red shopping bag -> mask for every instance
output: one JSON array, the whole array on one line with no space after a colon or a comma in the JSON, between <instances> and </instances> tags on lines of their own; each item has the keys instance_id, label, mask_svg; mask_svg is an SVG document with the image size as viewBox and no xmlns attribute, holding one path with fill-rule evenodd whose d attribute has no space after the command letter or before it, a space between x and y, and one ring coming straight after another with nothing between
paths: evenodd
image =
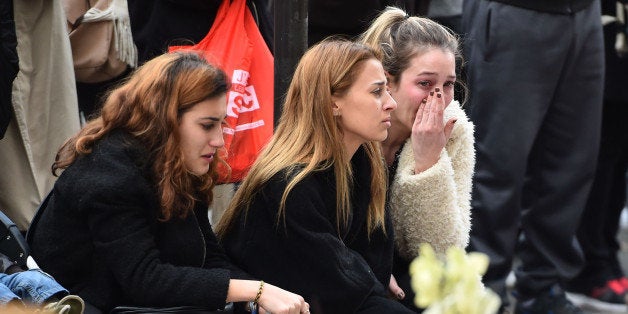
<instances>
[{"instance_id":1,"label":"red shopping bag","mask_svg":"<svg viewBox=\"0 0 628 314\"><path fill-rule=\"evenodd\" d=\"M231 87L227 95L227 125L224 129L226 156L223 156L231 168L231 176L227 178L225 169L219 169L221 176L221 183L242 181L248 170L262 148L269 140L273 132L273 57L258 29L254 19L246 4L246 0L224 0L219 9L213 24L206 37L197 44L192 46L170 46L168 51L183 50L201 51L203 56L211 63L216 65L223 69L231 79Z\"/></svg>"}]
</instances>

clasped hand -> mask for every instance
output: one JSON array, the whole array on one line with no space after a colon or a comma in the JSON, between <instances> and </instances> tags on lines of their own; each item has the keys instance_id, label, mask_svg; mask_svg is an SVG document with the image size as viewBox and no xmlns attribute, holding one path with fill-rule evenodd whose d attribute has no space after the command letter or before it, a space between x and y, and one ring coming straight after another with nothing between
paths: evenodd
<instances>
[{"instance_id":1,"label":"clasped hand","mask_svg":"<svg viewBox=\"0 0 628 314\"><path fill-rule=\"evenodd\" d=\"M259 301L260 309L260 314L272 313L273 314L309 314L309 305L302 296L292 293L269 284L265 284L264 291L261 296Z\"/></svg>"}]
</instances>

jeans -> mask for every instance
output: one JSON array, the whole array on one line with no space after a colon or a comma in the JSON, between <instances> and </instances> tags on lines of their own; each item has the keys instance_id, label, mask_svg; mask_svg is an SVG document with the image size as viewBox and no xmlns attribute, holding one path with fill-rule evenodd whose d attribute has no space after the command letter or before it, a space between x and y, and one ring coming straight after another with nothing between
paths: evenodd
<instances>
[{"instance_id":1,"label":"jeans","mask_svg":"<svg viewBox=\"0 0 628 314\"><path fill-rule=\"evenodd\" d=\"M49 275L38 269L15 273L11 275L0 273L0 304L5 304L14 300L19 300L34 304L42 304L54 296L63 296L68 294L68 291L59 284Z\"/></svg>"}]
</instances>

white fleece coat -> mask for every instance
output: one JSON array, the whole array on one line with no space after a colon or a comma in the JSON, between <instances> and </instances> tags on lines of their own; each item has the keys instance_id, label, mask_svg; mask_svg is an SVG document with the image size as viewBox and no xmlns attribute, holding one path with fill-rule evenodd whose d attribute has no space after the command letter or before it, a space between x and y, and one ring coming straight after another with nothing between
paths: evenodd
<instances>
[{"instance_id":1,"label":"white fleece coat","mask_svg":"<svg viewBox=\"0 0 628 314\"><path fill-rule=\"evenodd\" d=\"M430 243L438 256L442 258L450 246L465 248L469 242L470 222L470 207L472 180L475 161L474 138L474 126L469 120L457 101L452 101L444 111L444 121L457 117L450 139L443 150L437 163L430 168L418 174L414 174L414 161L412 147L409 138L405 143L399 157L399 163L391 187L391 197L390 202L397 249L402 256L409 259L416 257L421 243Z\"/></svg>"}]
</instances>

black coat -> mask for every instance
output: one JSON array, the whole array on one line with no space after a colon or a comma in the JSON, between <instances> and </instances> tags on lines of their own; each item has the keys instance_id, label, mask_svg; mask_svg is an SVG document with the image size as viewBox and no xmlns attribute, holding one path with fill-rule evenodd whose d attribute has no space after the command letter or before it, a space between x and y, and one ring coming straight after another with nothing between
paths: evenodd
<instances>
[{"instance_id":1,"label":"black coat","mask_svg":"<svg viewBox=\"0 0 628 314\"><path fill-rule=\"evenodd\" d=\"M230 278L247 277L227 260L225 253L218 244L207 217L207 206L199 205L195 211L184 219L174 218L167 222L158 221L159 204L146 153L131 137L122 133L115 133L97 143L90 154L77 160L62 173L54 187L52 196L37 225L31 244L33 256L41 268L52 275L73 294L77 294L93 305L105 311L119 305L152 306L169 306L192 305L215 309L224 308Z\"/></svg>"},{"instance_id":2,"label":"black coat","mask_svg":"<svg viewBox=\"0 0 628 314\"><path fill-rule=\"evenodd\" d=\"M313 173L295 186L288 196L285 208L285 224L275 225L280 200L287 183L285 173L280 173L262 187L251 203L245 221L242 216L225 237L223 244L229 256L249 273L272 284L302 295L310 304L312 313L404 313L408 312L398 302L385 298L391 273L393 248L392 226L387 216L387 237L380 228L368 239L366 231L366 212L370 199L370 166L363 150L359 149L353 159L354 187L351 201L352 213L349 226L338 232L336 225L336 202L335 181L332 169Z\"/></svg>"},{"instance_id":3,"label":"black coat","mask_svg":"<svg viewBox=\"0 0 628 314\"><path fill-rule=\"evenodd\" d=\"M19 70L19 61L17 51L17 42L13 8L13 1L2 1L0 4L0 31L0 69L2 69L2 75L0 75L0 139L3 138L13 114L12 95L12 88L13 82L17 75Z\"/></svg>"}]
</instances>

